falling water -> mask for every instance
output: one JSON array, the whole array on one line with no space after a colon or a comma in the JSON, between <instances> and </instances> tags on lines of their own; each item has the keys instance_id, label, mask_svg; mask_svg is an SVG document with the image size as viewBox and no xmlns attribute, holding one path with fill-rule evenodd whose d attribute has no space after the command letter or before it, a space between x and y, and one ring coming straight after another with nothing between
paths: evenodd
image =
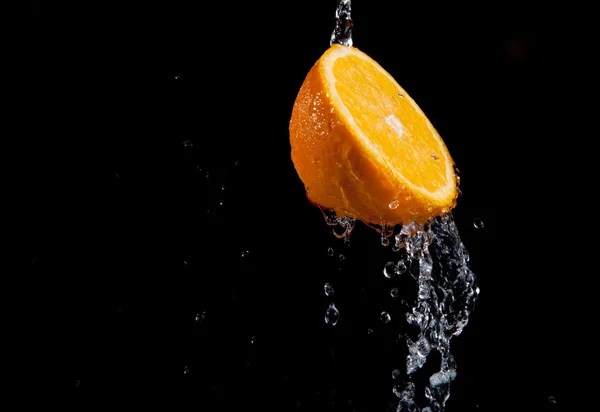
<instances>
[{"instance_id":1,"label":"falling water","mask_svg":"<svg viewBox=\"0 0 600 412\"><path fill-rule=\"evenodd\" d=\"M407 352L404 374L395 369L393 377L396 381L392 390L399 400L397 412L419 412L442 411L450 395L450 385L457 373L454 359L450 351L450 341L455 336L460 335L467 323L480 291L474 274L469 267L469 254L461 240L455 223L451 214L444 214L422 225L414 223L385 229L393 240L389 245L394 253L395 259L384 264L383 275L390 279L400 275L412 276L418 287L415 303L406 314L407 324L418 329L418 335L414 341L407 337ZM441 356L440 369L429 377L429 384L423 389L429 404L421 410L415 402L417 388L413 378L414 374L423 367L433 351L437 351ZM338 237L344 237L347 241L354 224L348 225L348 218L337 218L332 214L324 213L328 226L334 226L332 232ZM339 313L333 304L327 310L326 323L335 324L339 318ZM392 319L386 310L380 314L381 323L388 323ZM392 297L397 297L399 292L396 287L390 291Z\"/></svg>"},{"instance_id":2,"label":"falling water","mask_svg":"<svg viewBox=\"0 0 600 412\"><path fill-rule=\"evenodd\" d=\"M351 0L338 0L335 16L335 27L330 39L330 45L339 44L346 46L352 46L353 44L352 36L353 22L351 18Z\"/></svg>"},{"instance_id":3,"label":"falling water","mask_svg":"<svg viewBox=\"0 0 600 412\"><path fill-rule=\"evenodd\" d=\"M475 276L469 267L469 255L460 237L455 223L450 213L436 218L423 226L413 223L402 227L395 237L394 249L400 256L399 261L407 266L416 265L419 271L413 276L418 285L418 296L416 304L406 316L408 323L419 329L419 334L415 342L407 338L408 352L406 360L406 379L403 383L403 389L397 393L399 400L398 411L414 411L418 410L414 402L415 386L412 380L413 374L424 365L429 355L433 350L437 350L441 356L440 369L429 377L429 382L425 389L425 394L431 411L441 411L450 395L450 384L456 376L456 366L450 350L450 342L453 336L459 335L467 324L469 317L479 293Z\"/></svg>"}]
</instances>

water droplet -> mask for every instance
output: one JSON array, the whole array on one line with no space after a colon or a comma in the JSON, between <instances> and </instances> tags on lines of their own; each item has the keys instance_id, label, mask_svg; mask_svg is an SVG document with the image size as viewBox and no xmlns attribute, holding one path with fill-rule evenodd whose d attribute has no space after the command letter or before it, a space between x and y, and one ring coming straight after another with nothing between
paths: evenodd
<instances>
[{"instance_id":1,"label":"water droplet","mask_svg":"<svg viewBox=\"0 0 600 412\"><path fill-rule=\"evenodd\" d=\"M367 331L367 333L369 336L374 334L374 330L372 328L368 328Z\"/></svg>"},{"instance_id":2,"label":"water droplet","mask_svg":"<svg viewBox=\"0 0 600 412\"><path fill-rule=\"evenodd\" d=\"M325 315L325 323L334 326L336 325L338 321L340 316L339 312L334 303L331 303L327 309Z\"/></svg>"},{"instance_id":3,"label":"water droplet","mask_svg":"<svg viewBox=\"0 0 600 412\"><path fill-rule=\"evenodd\" d=\"M434 154L431 155L432 159L437 160L438 160L438 157Z\"/></svg>"},{"instance_id":4,"label":"water droplet","mask_svg":"<svg viewBox=\"0 0 600 412\"><path fill-rule=\"evenodd\" d=\"M326 296L332 296L334 293L333 287L329 283L325 283L324 288L324 292Z\"/></svg>"},{"instance_id":5,"label":"water droplet","mask_svg":"<svg viewBox=\"0 0 600 412\"><path fill-rule=\"evenodd\" d=\"M402 389L401 385L395 384L397 385L394 385L392 390L393 394L399 398L403 397L402 396Z\"/></svg>"},{"instance_id":6,"label":"water droplet","mask_svg":"<svg viewBox=\"0 0 600 412\"><path fill-rule=\"evenodd\" d=\"M481 229L484 227L484 223L482 219L478 217L473 220L473 224L476 229Z\"/></svg>"},{"instance_id":7,"label":"water droplet","mask_svg":"<svg viewBox=\"0 0 600 412\"><path fill-rule=\"evenodd\" d=\"M405 97L404 94L400 93L398 93L398 96L404 98Z\"/></svg>"},{"instance_id":8,"label":"water droplet","mask_svg":"<svg viewBox=\"0 0 600 412\"><path fill-rule=\"evenodd\" d=\"M187 269L188 267L188 263L185 259L183 263L184 263L184 269Z\"/></svg>"},{"instance_id":9,"label":"water droplet","mask_svg":"<svg viewBox=\"0 0 600 412\"><path fill-rule=\"evenodd\" d=\"M389 279L396 275L396 263L392 261L390 261L385 264L383 271L385 277Z\"/></svg>"},{"instance_id":10,"label":"water droplet","mask_svg":"<svg viewBox=\"0 0 600 412\"><path fill-rule=\"evenodd\" d=\"M178 73L174 75L174 79L176 80L180 80L181 77L180 74L179 75Z\"/></svg>"},{"instance_id":11,"label":"water droplet","mask_svg":"<svg viewBox=\"0 0 600 412\"><path fill-rule=\"evenodd\" d=\"M392 371L392 379L396 380L400 378L401 374L401 371L398 369L396 369Z\"/></svg>"},{"instance_id":12,"label":"water droplet","mask_svg":"<svg viewBox=\"0 0 600 412\"><path fill-rule=\"evenodd\" d=\"M402 274L406 272L408 268L406 262L403 260L401 260L397 262L396 267L396 274Z\"/></svg>"},{"instance_id":13,"label":"water droplet","mask_svg":"<svg viewBox=\"0 0 600 412\"><path fill-rule=\"evenodd\" d=\"M399 201L396 199L389 203L388 207L393 210L398 208L399 204Z\"/></svg>"},{"instance_id":14,"label":"water droplet","mask_svg":"<svg viewBox=\"0 0 600 412\"><path fill-rule=\"evenodd\" d=\"M390 322L391 321L391 317L389 313L385 311L384 311L380 314L380 318L382 322L382 323L386 324Z\"/></svg>"},{"instance_id":15,"label":"water droplet","mask_svg":"<svg viewBox=\"0 0 600 412\"><path fill-rule=\"evenodd\" d=\"M226 190L226 186L224 184L221 188L221 191L225 191Z\"/></svg>"},{"instance_id":16,"label":"water droplet","mask_svg":"<svg viewBox=\"0 0 600 412\"><path fill-rule=\"evenodd\" d=\"M122 309L121 308L117 308L115 311L115 315L116 313L117 315L121 313L122 311Z\"/></svg>"},{"instance_id":17,"label":"water droplet","mask_svg":"<svg viewBox=\"0 0 600 412\"><path fill-rule=\"evenodd\" d=\"M219 203L220 206L223 206L224 205L224 201L222 199Z\"/></svg>"},{"instance_id":18,"label":"water droplet","mask_svg":"<svg viewBox=\"0 0 600 412\"><path fill-rule=\"evenodd\" d=\"M244 250L241 254L241 257L244 258L248 257L250 252L247 249L245 252Z\"/></svg>"},{"instance_id":19,"label":"water droplet","mask_svg":"<svg viewBox=\"0 0 600 412\"><path fill-rule=\"evenodd\" d=\"M210 172L206 172L205 177L208 181L209 180L211 176Z\"/></svg>"},{"instance_id":20,"label":"water droplet","mask_svg":"<svg viewBox=\"0 0 600 412\"><path fill-rule=\"evenodd\" d=\"M431 207L428 207L427 211L431 213L433 210L434 209L430 206Z\"/></svg>"},{"instance_id":21,"label":"water droplet","mask_svg":"<svg viewBox=\"0 0 600 412\"><path fill-rule=\"evenodd\" d=\"M192 147L193 147L193 142L190 140L186 140L183 142L183 146L187 148Z\"/></svg>"},{"instance_id":22,"label":"water droplet","mask_svg":"<svg viewBox=\"0 0 600 412\"><path fill-rule=\"evenodd\" d=\"M119 173L116 173L115 177L117 178L115 179L120 179L120 177Z\"/></svg>"},{"instance_id":23,"label":"water droplet","mask_svg":"<svg viewBox=\"0 0 600 412\"><path fill-rule=\"evenodd\" d=\"M555 404L557 403L555 398L553 397L555 396L550 396L548 399L548 400L550 404Z\"/></svg>"},{"instance_id":24,"label":"water droplet","mask_svg":"<svg viewBox=\"0 0 600 412\"><path fill-rule=\"evenodd\" d=\"M184 366L184 370L183 371L184 375L189 375L190 371L189 372L189 368L186 364L186 366Z\"/></svg>"},{"instance_id":25,"label":"water droplet","mask_svg":"<svg viewBox=\"0 0 600 412\"><path fill-rule=\"evenodd\" d=\"M206 310L205 310L201 313L196 314L195 321L198 323L202 322L206 317Z\"/></svg>"},{"instance_id":26,"label":"water droplet","mask_svg":"<svg viewBox=\"0 0 600 412\"><path fill-rule=\"evenodd\" d=\"M256 337L254 336L252 336L250 340L250 344L255 344L256 342Z\"/></svg>"},{"instance_id":27,"label":"water droplet","mask_svg":"<svg viewBox=\"0 0 600 412\"><path fill-rule=\"evenodd\" d=\"M235 161L234 163L234 167L240 167L241 164L240 161Z\"/></svg>"},{"instance_id":28,"label":"water droplet","mask_svg":"<svg viewBox=\"0 0 600 412\"><path fill-rule=\"evenodd\" d=\"M327 252L329 257L333 257L335 253L334 249L331 247L330 246L327 250Z\"/></svg>"},{"instance_id":29,"label":"water droplet","mask_svg":"<svg viewBox=\"0 0 600 412\"><path fill-rule=\"evenodd\" d=\"M399 296L399 292L398 288L395 288L395 287L391 289L390 294L392 298L397 298Z\"/></svg>"},{"instance_id":30,"label":"water droplet","mask_svg":"<svg viewBox=\"0 0 600 412\"><path fill-rule=\"evenodd\" d=\"M341 253L338 257L340 262L343 263L346 261L346 257L342 254Z\"/></svg>"},{"instance_id":31,"label":"water droplet","mask_svg":"<svg viewBox=\"0 0 600 412\"><path fill-rule=\"evenodd\" d=\"M475 289L475 294L478 296L480 293L480 289L481 288L477 287Z\"/></svg>"}]
</instances>

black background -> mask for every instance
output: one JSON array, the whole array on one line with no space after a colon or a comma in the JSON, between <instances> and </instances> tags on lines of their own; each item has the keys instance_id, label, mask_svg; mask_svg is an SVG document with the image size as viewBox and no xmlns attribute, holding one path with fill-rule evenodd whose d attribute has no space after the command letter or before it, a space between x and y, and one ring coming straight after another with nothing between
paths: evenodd
<instances>
[{"instance_id":1,"label":"black background","mask_svg":"<svg viewBox=\"0 0 600 412\"><path fill-rule=\"evenodd\" d=\"M330 233L319 210L309 204L291 162L287 127L295 96L309 68L327 48L334 21L335 1L243 2L55 3L31 0L17 34L17 57L9 64L17 69L14 138L23 157L17 166L20 278L26 283L15 306L23 343L17 359L24 373L17 381L32 394L21 402L37 402L39 390L60 396L60 405L86 411L96 404L141 406L166 401L170 410L293 410L385 411L393 400L391 370L402 367L402 346L395 337L407 331L401 306L388 297L392 283L380 273L386 259L376 233L359 223L349 247ZM581 344L588 338L574 323L584 310L578 299L581 258L576 250L580 235L570 215L588 201L571 196L582 137L569 131L578 119L571 116L579 71L574 68L577 40L565 37L565 25L573 23L564 12L521 2L471 5L370 1L354 1L354 45L378 61L412 95L442 135L461 173L463 195L453 213L482 291L468 327L451 342L458 368L447 411L579 410L574 405L587 399L575 390L583 382ZM332 329L322 318L331 299L323 295L324 282L331 282L341 321ZM393 322L384 326L378 319L382 309L391 312ZM397 284L410 296L413 285L405 280ZM472 226L475 218L483 219L483 229Z\"/></svg>"}]
</instances>

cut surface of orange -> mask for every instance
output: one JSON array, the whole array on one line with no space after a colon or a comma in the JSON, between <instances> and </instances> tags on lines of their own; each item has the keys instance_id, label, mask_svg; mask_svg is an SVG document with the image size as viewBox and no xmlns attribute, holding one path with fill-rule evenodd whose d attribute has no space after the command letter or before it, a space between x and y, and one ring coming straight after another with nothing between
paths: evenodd
<instances>
[{"instance_id":1,"label":"cut surface of orange","mask_svg":"<svg viewBox=\"0 0 600 412\"><path fill-rule=\"evenodd\" d=\"M325 51L308 73L295 100L289 127L292 159L295 168L304 185L309 199L322 208L334 210L338 216L355 218L369 224L406 224L411 222L424 223L431 218L450 211L455 205L458 191L454 163L443 140L420 108L396 80L374 60L357 48L335 44Z\"/></svg>"}]
</instances>

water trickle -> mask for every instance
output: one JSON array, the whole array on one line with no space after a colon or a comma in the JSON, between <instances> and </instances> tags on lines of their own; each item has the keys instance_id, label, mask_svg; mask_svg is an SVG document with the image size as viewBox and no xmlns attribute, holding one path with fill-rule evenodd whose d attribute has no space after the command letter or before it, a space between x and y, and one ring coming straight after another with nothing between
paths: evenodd
<instances>
[{"instance_id":1,"label":"water trickle","mask_svg":"<svg viewBox=\"0 0 600 412\"><path fill-rule=\"evenodd\" d=\"M484 223L482 219L480 218L476 218L473 220L473 224L476 229L482 229L484 227Z\"/></svg>"},{"instance_id":2,"label":"water trickle","mask_svg":"<svg viewBox=\"0 0 600 412\"><path fill-rule=\"evenodd\" d=\"M416 264L418 271L414 276L418 286L417 299L416 303L406 315L408 323L418 328L419 332L417 339L413 341L407 338L408 353L406 360L406 372L409 383L413 374L424 365L431 352L435 349L441 356L440 369L431 375L424 391L432 411L442 411L450 394L450 384L456 376L456 369L453 356L450 352L450 341L452 337L460 334L467 323L479 292L475 277L468 264L469 258L468 253L461 240L452 215L444 215L436 218L428 224L422 226L415 223L403 226L395 238L398 252L402 254L399 260L403 262L409 267ZM414 392L403 390L398 410L415 406ZM435 262L437 271L432 270Z\"/></svg>"},{"instance_id":3,"label":"water trickle","mask_svg":"<svg viewBox=\"0 0 600 412\"><path fill-rule=\"evenodd\" d=\"M383 311L380 315L380 319L382 323L386 324L390 322L391 321L391 317L389 313L385 311Z\"/></svg>"},{"instance_id":4,"label":"water trickle","mask_svg":"<svg viewBox=\"0 0 600 412\"><path fill-rule=\"evenodd\" d=\"M348 217L338 217L333 210L327 210L320 208L321 211L324 217L325 221L328 226L332 228L332 232L335 237L339 239L344 239L344 243L349 243L351 234L355 226L356 219Z\"/></svg>"},{"instance_id":5,"label":"water trickle","mask_svg":"<svg viewBox=\"0 0 600 412\"><path fill-rule=\"evenodd\" d=\"M334 292L332 285L329 283L325 283L324 288L324 292L326 296L331 296L335 293Z\"/></svg>"},{"instance_id":6,"label":"water trickle","mask_svg":"<svg viewBox=\"0 0 600 412\"><path fill-rule=\"evenodd\" d=\"M352 46L353 44L352 36L353 22L351 18L351 0L338 0L335 15L335 27L330 39L330 45L339 44L346 46Z\"/></svg>"},{"instance_id":7,"label":"water trickle","mask_svg":"<svg viewBox=\"0 0 600 412\"><path fill-rule=\"evenodd\" d=\"M339 312L334 303L330 303L328 307L325 314L325 323L334 326L336 325L338 321L340 316Z\"/></svg>"}]
</instances>

